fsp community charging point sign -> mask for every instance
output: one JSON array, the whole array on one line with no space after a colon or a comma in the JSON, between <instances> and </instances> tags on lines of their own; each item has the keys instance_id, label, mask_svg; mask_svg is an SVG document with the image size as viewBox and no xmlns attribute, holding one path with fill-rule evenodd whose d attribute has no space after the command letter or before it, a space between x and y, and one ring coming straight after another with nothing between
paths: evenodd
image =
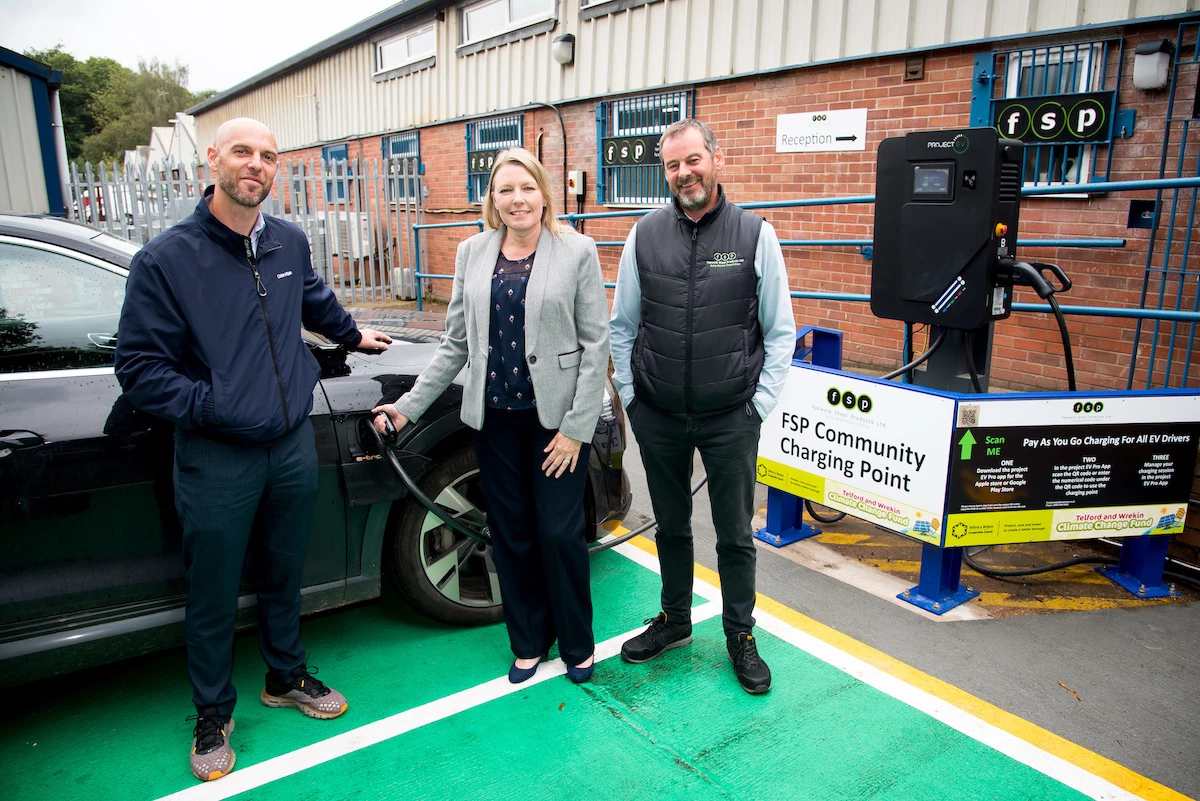
<instances>
[{"instance_id":1,"label":"fsp community charging point sign","mask_svg":"<svg viewBox=\"0 0 1200 801\"><path fill-rule=\"evenodd\" d=\"M794 365L775 408L762 425L758 454L758 482L803 497L925 542L940 544L954 403L952 398L887 382L874 382L805 365Z\"/></svg>"},{"instance_id":2,"label":"fsp community charging point sign","mask_svg":"<svg viewBox=\"0 0 1200 801\"><path fill-rule=\"evenodd\" d=\"M758 451L758 481L926 543L947 547L1182 533L1200 440L1200 395L1179 390L998 396L964 395L863 378L794 362L777 406L763 423Z\"/></svg>"}]
</instances>

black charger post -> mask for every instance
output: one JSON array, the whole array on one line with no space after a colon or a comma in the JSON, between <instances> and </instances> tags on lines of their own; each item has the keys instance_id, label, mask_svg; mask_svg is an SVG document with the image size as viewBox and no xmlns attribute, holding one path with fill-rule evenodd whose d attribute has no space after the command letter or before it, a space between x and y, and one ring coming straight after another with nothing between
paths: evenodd
<instances>
[{"instance_id":1,"label":"black charger post","mask_svg":"<svg viewBox=\"0 0 1200 801\"><path fill-rule=\"evenodd\" d=\"M959 392L986 392L991 353L991 323L1011 314L1013 272L1019 217L1023 144L1016 140L1002 139L994 128L917 132L883 140L878 151L870 309L878 317L931 326L928 348L919 370L909 363L894 374L910 373L913 384Z\"/></svg>"}]
</instances>

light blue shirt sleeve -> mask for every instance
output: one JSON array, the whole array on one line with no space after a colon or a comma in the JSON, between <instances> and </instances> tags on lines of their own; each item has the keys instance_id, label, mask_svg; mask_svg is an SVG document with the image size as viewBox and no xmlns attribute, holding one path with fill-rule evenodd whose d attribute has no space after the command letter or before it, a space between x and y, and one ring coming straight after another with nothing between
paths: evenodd
<instances>
[{"instance_id":1,"label":"light blue shirt sleeve","mask_svg":"<svg viewBox=\"0 0 1200 801\"><path fill-rule=\"evenodd\" d=\"M759 302L758 320L764 337L765 357L757 388L752 400L761 419L765 420L775 406L788 375L795 347L796 328L786 270L777 234L769 222L763 221L756 251L755 267L758 278L757 291Z\"/></svg>"},{"instance_id":2,"label":"light blue shirt sleeve","mask_svg":"<svg viewBox=\"0 0 1200 801\"><path fill-rule=\"evenodd\" d=\"M626 240L619 265L610 324L610 347L614 368L613 379L623 404L627 408L634 398L633 378L631 364L632 349L640 324L641 291L639 274L637 269L635 241L637 230L636 224Z\"/></svg>"}]
</instances>

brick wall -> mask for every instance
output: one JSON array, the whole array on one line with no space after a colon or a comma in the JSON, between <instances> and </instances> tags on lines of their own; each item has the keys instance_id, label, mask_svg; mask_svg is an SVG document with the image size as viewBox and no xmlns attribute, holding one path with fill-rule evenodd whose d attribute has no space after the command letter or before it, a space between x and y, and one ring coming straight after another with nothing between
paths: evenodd
<instances>
[{"instance_id":1,"label":"brick wall","mask_svg":"<svg viewBox=\"0 0 1200 801\"><path fill-rule=\"evenodd\" d=\"M721 180L732 201L743 202L874 194L875 152L882 139L924 129L969 127L974 47L929 54L922 82L903 82L904 56L810 68L696 87L694 112L713 127L727 157ZM1022 238L1101 237L1126 238L1125 249L1025 248L1023 257L1061 264L1074 281L1074 289L1059 302L1075 305L1137 306L1142 288L1150 230L1125 228L1130 197L1153 197L1145 192L1083 198L1025 198L1021 210ZM1058 327L1049 314L1018 313L995 327L992 385L1020 389L1061 389L1067 385ZM1157 177L1168 92L1143 92L1131 86L1133 51L1138 40L1175 36L1173 25L1127 32L1118 106L1137 109L1136 135L1115 143L1110 180ZM838 328L845 334L845 362L853 369L884 370L900 364L902 324L874 318L865 303L796 300L794 306L797 322ZM425 204L429 223L478 218L478 206L467 205L463 122L421 129L421 151L428 193ZM1118 318L1068 317L1080 388L1124 389L1135 323ZM868 107L866 151L845 153L778 154L773 147L777 114ZM868 293L871 266L854 247L787 247L784 251L792 290ZM785 239L872 238L873 206L864 204L761 212ZM606 211L595 203L596 167L595 101L562 107L568 147L567 169L587 171L587 212ZM541 108L524 112L526 147L540 156L552 175L558 209L562 210L563 137L555 113ZM452 273L456 245L474 229L451 229L424 233L425 271ZM586 221L585 232L600 241L623 240L634 218ZM1135 386L1144 385L1152 326L1143 326ZM606 281L614 281L620 248L600 248ZM354 142L369 159L380 156L378 136ZM1176 343L1174 375L1178 381L1187 332ZM431 292L448 298L450 281L433 281ZM1032 290L1017 289L1015 300L1040 304ZM1169 326L1159 336L1160 365L1169 337ZM285 154L319 158L319 148ZM1105 163L1108 151L1099 147L1094 161ZM1172 233L1177 243L1188 233L1181 227ZM1035 42L1085 41L1084 36ZM1168 232L1159 228L1159 249ZM1195 171L1194 154L1184 169ZM1157 297L1158 284L1150 284L1151 297Z\"/></svg>"}]
</instances>

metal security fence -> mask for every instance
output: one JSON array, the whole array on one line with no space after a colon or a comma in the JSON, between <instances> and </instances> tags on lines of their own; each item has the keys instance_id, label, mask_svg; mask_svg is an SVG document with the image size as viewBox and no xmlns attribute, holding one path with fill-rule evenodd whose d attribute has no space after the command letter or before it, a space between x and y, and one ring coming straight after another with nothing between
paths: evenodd
<instances>
[{"instance_id":1,"label":"metal security fence","mask_svg":"<svg viewBox=\"0 0 1200 801\"><path fill-rule=\"evenodd\" d=\"M1145 191L1190 193L1193 201L1186 219L1185 243L1177 249L1174 272L1164 272L1156 308L1151 308L1144 293L1138 308L1106 305L1061 304L1061 311L1068 316L1136 321L1136 331L1153 326L1152 343L1158 343L1170 330L1167 346L1151 344L1148 354L1139 352L1136 332L1127 372L1130 387L1136 374L1143 374L1146 388L1195 388L1200 377L1197 365L1196 329L1200 322L1200 287L1197 283L1192 241L1195 230L1194 200L1200 192L1200 167L1197 174L1150 180L1093 183L1074 186L1033 186L1022 189L1023 196L1068 194L1072 192L1126 192ZM1021 248L1124 249L1130 242L1124 237L1096 237L1076 238L1021 236L1016 243ZM741 203L737 205L750 210L811 208L874 204L874 195ZM873 255L874 240L830 237L791 238L781 234L779 243L785 248L855 248L868 261ZM864 293L792 290L791 298L837 303L868 303L871 297ZM558 218L575 225L581 221L617 218L639 218L653 209L560 214ZM478 219L447 223L414 225L413 234L419 239L425 230L461 228L483 229L483 221ZM452 280L452 272L431 272L426 262L417 262L418 310L422 307L419 281ZM1046 314L1045 304L1013 302L1013 313ZM622 240L595 241L600 248L622 248L626 242ZM1155 251L1153 239L1148 245L1148 258L1152 258ZM1176 217L1183 219L1182 213L1171 216L1171 225L1178 227Z\"/></svg>"},{"instance_id":2,"label":"metal security fence","mask_svg":"<svg viewBox=\"0 0 1200 801\"><path fill-rule=\"evenodd\" d=\"M384 160L296 160L281 163L270 195L261 206L264 213L293 222L305 232L311 248L314 271L334 290L343 304L378 302L416 298L417 240L412 234L413 226L424 222L422 175L416 158L395 157ZM71 206L73 218L141 245L191 214L211 181L205 165L136 167L102 164L71 168Z\"/></svg>"}]
</instances>

